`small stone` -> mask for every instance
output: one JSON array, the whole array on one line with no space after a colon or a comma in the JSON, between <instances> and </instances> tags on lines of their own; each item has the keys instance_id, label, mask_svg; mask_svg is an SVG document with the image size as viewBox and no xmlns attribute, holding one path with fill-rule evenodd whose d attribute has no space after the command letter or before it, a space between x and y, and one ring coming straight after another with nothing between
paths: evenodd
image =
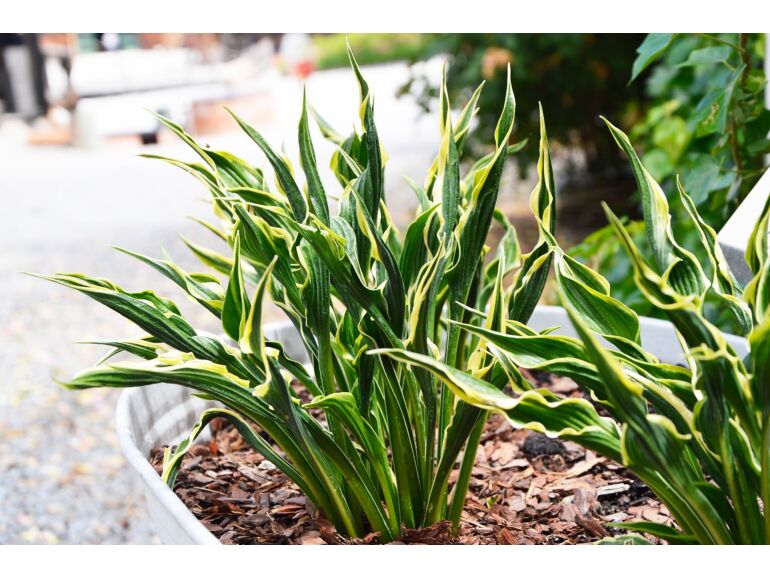
<instances>
[{"instance_id":1,"label":"small stone","mask_svg":"<svg viewBox=\"0 0 770 578\"><path fill-rule=\"evenodd\" d=\"M530 432L522 446L522 450L527 457L532 458L543 456L559 455L563 456L567 454L567 449L562 441L536 432Z\"/></svg>"}]
</instances>

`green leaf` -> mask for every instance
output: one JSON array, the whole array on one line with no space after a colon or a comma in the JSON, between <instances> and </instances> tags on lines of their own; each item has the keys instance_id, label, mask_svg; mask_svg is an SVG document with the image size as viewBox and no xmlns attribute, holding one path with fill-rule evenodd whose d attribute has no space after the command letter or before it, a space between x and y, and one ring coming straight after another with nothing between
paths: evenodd
<instances>
[{"instance_id":1,"label":"green leaf","mask_svg":"<svg viewBox=\"0 0 770 578\"><path fill-rule=\"evenodd\" d=\"M530 390L515 398L511 397L484 381L428 356L402 350L381 349L368 352L373 355L385 355L398 361L426 369L440 379L463 401L476 407L504 415L517 427L524 427L578 442L615 459L619 458L619 438L617 428L612 420L600 417L590 402L577 398L560 398L546 390Z\"/></svg>"},{"instance_id":2,"label":"green leaf","mask_svg":"<svg viewBox=\"0 0 770 578\"><path fill-rule=\"evenodd\" d=\"M266 156L270 164L275 172L278 183L282 191L287 197L292 208L295 217L298 222L304 221L307 211L305 200L299 188L294 179L291 169L286 160L280 157L270 146L260 133L229 109L227 109L245 133L256 143Z\"/></svg>"},{"instance_id":3,"label":"green leaf","mask_svg":"<svg viewBox=\"0 0 770 578\"><path fill-rule=\"evenodd\" d=\"M597 273L563 253L557 253L555 270L562 297L580 314L591 330L606 336L617 336L640 344L640 330L638 318L634 312L610 295L610 287L606 280Z\"/></svg>"},{"instance_id":4,"label":"green leaf","mask_svg":"<svg viewBox=\"0 0 770 578\"><path fill-rule=\"evenodd\" d=\"M233 247L234 263L230 276L225 295L222 311L222 325L228 336L236 340L240 338L242 323L246 315L246 308L248 300L241 270L240 249L240 241L238 236L236 236Z\"/></svg>"},{"instance_id":5,"label":"green leaf","mask_svg":"<svg viewBox=\"0 0 770 578\"><path fill-rule=\"evenodd\" d=\"M680 545L691 544L698 544L695 536L685 535L673 527L658 523L645 521L638 522L616 523L609 524L617 528L649 534L665 540L670 544ZM626 536L621 536L614 539L621 539L626 538Z\"/></svg>"},{"instance_id":6,"label":"green leaf","mask_svg":"<svg viewBox=\"0 0 770 578\"><path fill-rule=\"evenodd\" d=\"M632 82L648 67L665 53L676 35L671 33L650 33L637 49L638 55L632 67L632 73L630 82Z\"/></svg>"},{"instance_id":7,"label":"green leaf","mask_svg":"<svg viewBox=\"0 0 770 578\"><path fill-rule=\"evenodd\" d=\"M303 105L302 114L299 127L299 147L300 151L301 165L306 177L311 206L324 224L329 225L329 214L328 203L325 190L318 172L315 152L310 135L308 121L306 91L303 91Z\"/></svg>"},{"instance_id":8,"label":"green leaf","mask_svg":"<svg viewBox=\"0 0 770 578\"><path fill-rule=\"evenodd\" d=\"M726 65L728 60L734 51L728 46L721 45L719 46L711 46L698 49L692 51L685 62L678 65L681 67L694 66L698 65L722 63Z\"/></svg>"},{"instance_id":9,"label":"green leaf","mask_svg":"<svg viewBox=\"0 0 770 578\"><path fill-rule=\"evenodd\" d=\"M701 137L716 133L722 134L726 130L731 103L736 85L742 76L746 66L742 63L732 74L722 90L707 93L697 105L690 120L696 127L696 136Z\"/></svg>"},{"instance_id":10,"label":"green leaf","mask_svg":"<svg viewBox=\"0 0 770 578\"><path fill-rule=\"evenodd\" d=\"M604 119L617 144L624 152L631 163L633 171L642 200L647 235L661 274L677 292L683 295L702 297L708 283L696 257L678 244L674 237L667 198L662 190L642 164L625 133Z\"/></svg>"}]
</instances>

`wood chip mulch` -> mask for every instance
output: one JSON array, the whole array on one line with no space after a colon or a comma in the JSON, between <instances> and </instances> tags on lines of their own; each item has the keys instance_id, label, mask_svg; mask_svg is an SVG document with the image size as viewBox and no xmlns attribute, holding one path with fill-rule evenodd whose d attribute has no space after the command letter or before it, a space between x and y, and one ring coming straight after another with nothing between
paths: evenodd
<instances>
[{"instance_id":1,"label":"wood chip mulch","mask_svg":"<svg viewBox=\"0 0 770 578\"><path fill-rule=\"evenodd\" d=\"M488 422L479 448L458 537L453 537L446 521L421 530L405 530L400 543L413 544L573 544L590 543L604 536L620 534L624 531L607 526L607 522L649 521L672 524L669 512L627 469L574 443L551 439L536 433L514 429L500 416L492 416ZM184 459L177 478L175 493L223 544L378 544L378 536L374 533L359 539L350 539L338 534L301 493L298 488L271 463L244 443L239 433L226 424L214 421L212 425L213 437L209 443L195 445ZM577 395L575 384L569 380L552 376L536 376L550 388L567 395ZM151 461L156 470L161 471L162 450L155 450Z\"/></svg>"}]
</instances>

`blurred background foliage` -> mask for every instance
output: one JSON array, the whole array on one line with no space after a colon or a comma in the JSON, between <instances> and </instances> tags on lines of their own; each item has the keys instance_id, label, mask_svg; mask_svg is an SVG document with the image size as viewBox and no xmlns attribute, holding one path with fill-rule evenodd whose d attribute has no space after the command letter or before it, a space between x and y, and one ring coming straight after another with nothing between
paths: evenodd
<instances>
[{"instance_id":1,"label":"blurred background foliage","mask_svg":"<svg viewBox=\"0 0 770 578\"><path fill-rule=\"evenodd\" d=\"M650 36L641 47L635 72L654 61L651 73L645 82L649 105L643 119L633 127L631 137L644 151L643 162L667 192L673 190L675 176L679 173L686 188L711 226L720 227L755 184L765 168L764 156L770 152L770 112L765 108L764 91L766 80L763 68L765 42L762 34L680 35L663 34ZM659 55L653 54L657 45L663 49Z\"/></svg>"},{"instance_id":2,"label":"blurred background foliage","mask_svg":"<svg viewBox=\"0 0 770 578\"><path fill-rule=\"evenodd\" d=\"M636 55L635 50L645 37L638 34L438 34L429 36L422 58L446 54L448 70L448 88L454 103L466 100L480 80L486 81L480 102L478 135L494 134L497 112L502 104L507 68L509 62L517 103L517 139L529 137L532 143L515 157L524 171L536 160L538 125L538 102L542 103L548 124L549 137L556 142L581 150L585 158L585 172L594 175L613 173L625 166L614 143L606 137L606 130L598 117L601 113L621 123L630 122L639 117L639 109L643 93L641 85L628 85L628 74ZM434 108L438 87L427 84L417 96L426 109Z\"/></svg>"},{"instance_id":3,"label":"blurred background foliage","mask_svg":"<svg viewBox=\"0 0 770 578\"><path fill-rule=\"evenodd\" d=\"M346 43L350 44L360 65L378 64L402 60L415 61L423 57L432 35L416 33L358 33L349 35L341 34L318 35L313 38L316 60L316 68L320 70L349 67L349 62Z\"/></svg>"}]
</instances>

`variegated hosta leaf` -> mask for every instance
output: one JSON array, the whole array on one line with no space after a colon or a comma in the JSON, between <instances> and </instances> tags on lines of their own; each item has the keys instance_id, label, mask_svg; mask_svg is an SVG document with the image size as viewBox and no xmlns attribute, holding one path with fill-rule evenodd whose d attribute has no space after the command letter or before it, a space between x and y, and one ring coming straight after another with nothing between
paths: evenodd
<instances>
[{"instance_id":1,"label":"variegated hosta leaf","mask_svg":"<svg viewBox=\"0 0 770 578\"><path fill-rule=\"evenodd\" d=\"M700 296L688 295L684 296L673 288L665 279L656 273L640 252L620 220L609 208L605 203L603 205L605 213L618 238L631 259L634 270L634 279L637 286L645 298L655 306L663 310L694 309L700 305Z\"/></svg>"},{"instance_id":2,"label":"variegated hosta leaf","mask_svg":"<svg viewBox=\"0 0 770 578\"><path fill-rule=\"evenodd\" d=\"M264 337L262 329L262 317L263 301L265 294L269 289L273 271L277 260L277 256L264 271L256 289L254 297L250 304L246 304L243 309L238 338L238 343L243 354L255 356L262 364L263 369L267 374L267 356L264 344Z\"/></svg>"},{"instance_id":3,"label":"variegated hosta leaf","mask_svg":"<svg viewBox=\"0 0 770 578\"><path fill-rule=\"evenodd\" d=\"M156 259L122 248L116 249L149 265L171 280L180 287L195 301L199 303L219 318L222 314L224 293L218 278L212 275L201 273L188 273L171 261Z\"/></svg>"},{"instance_id":4,"label":"variegated hosta leaf","mask_svg":"<svg viewBox=\"0 0 770 578\"><path fill-rule=\"evenodd\" d=\"M301 118L299 128L299 144L301 161L301 165L306 177L308 193L311 201L310 205L313 211L321 220L324 224L329 225L329 212L327 196L318 171L315 152L310 135L307 110L306 91L303 95L303 105Z\"/></svg>"},{"instance_id":5,"label":"variegated hosta leaf","mask_svg":"<svg viewBox=\"0 0 770 578\"><path fill-rule=\"evenodd\" d=\"M370 351L374 355L385 355L404 363L428 370L442 380L460 399L469 404L504 415L515 425L576 441L607 456L619 459L619 432L613 420L599 416L590 402L577 398L562 398L545 390L534 390L526 392L516 398L509 396L490 384L428 356L402 350L387 349Z\"/></svg>"},{"instance_id":6,"label":"variegated hosta leaf","mask_svg":"<svg viewBox=\"0 0 770 578\"><path fill-rule=\"evenodd\" d=\"M478 111L476 107L484 85L483 81L476 89L461 112L455 129L452 133L457 156L461 156L465 139L469 133L471 122ZM443 140L449 137L447 130L448 123L451 123L451 108L446 87L446 66L443 70L440 92L440 127L442 139L442 150L445 146ZM440 152L434 160L428 171L425 181L423 193L428 201L434 198L433 191L440 169Z\"/></svg>"},{"instance_id":7,"label":"variegated hosta leaf","mask_svg":"<svg viewBox=\"0 0 770 578\"><path fill-rule=\"evenodd\" d=\"M225 231L220 229L212 223L196 217L188 217L193 221L202 226L226 243L228 242L228 238L232 231Z\"/></svg>"},{"instance_id":8,"label":"variegated hosta leaf","mask_svg":"<svg viewBox=\"0 0 770 578\"><path fill-rule=\"evenodd\" d=\"M456 227L460 212L460 179L459 158L450 116L447 116L447 122L439 156L439 175L442 192L443 235L447 237L453 234Z\"/></svg>"},{"instance_id":9,"label":"variegated hosta leaf","mask_svg":"<svg viewBox=\"0 0 770 578\"><path fill-rule=\"evenodd\" d=\"M348 45L348 55L359 85L360 93L360 119L364 131L363 138L365 145L367 160L366 166L369 178L368 186L360 192L367 208L373 220L377 220L381 201L384 200L384 157L374 121L373 97L369 90L368 84L362 74L351 49Z\"/></svg>"},{"instance_id":10,"label":"variegated hosta leaf","mask_svg":"<svg viewBox=\"0 0 770 578\"><path fill-rule=\"evenodd\" d=\"M225 220L231 218L231 210L227 203L221 202L227 195L219 177L216 175L216 167L212 170L209 166L198 163L190 163L168 158L163 156L144 153L141 157L152 159L161 160L179 168L192 175L206 186L212 198L212 206L215 214L220 220ZM198 145L194 143L193 148L198 151ZM206 156L207 163L212 164L208 156ZM193 139L189 137L191 142L195 143Z\"/></svg>"},{"instance_id":11,"label":"variegated hosta leaf","mask_svg":"<svg viewBox=\"0 0 770 578\"><path fill-rule=\"evenodd\" d=\"M153 337L179 351L191 353L202 359L206 359L226 366L234 373L244 379L254 378L254 372L243 363L237 351L227 346L218 338L197 333L181 316L175 304L171 301L160 297L149 291L134 293L127 292L108 280L92 278L81 274L60 274L53 276L40 276L47 279L79 291L108 307L130 320Z\"/></svg>"},{"instance_id":12,"label":"variegated hosta leaf","mask_svg":"<svg viewBox=\"0 0 770 578\"><path fill-rule=\"evenodd\" d=\"M436 276L445 257L443 244L432 258L419 271L415 285L410 294L410 310L405 345L421 344L417 350L427 352L427 343L429 336L432 332L429 327L430 322L434 319L434 313L430 310L431 304L431 291L436 281Z\"/></svg>"},{"instance_id":13,"label":"variegated hosta leaf","mask_svg":"<svg viewBox=\"0 0 770 578\"><path fill-rule=\"evenodd\" d=\"M704 345L714 350L720 350L723 346L729 349L717 328L705 320L701 313L701 298L693 295L685 296L674 290L666 280L655 273L636 248L630 236L618 218L604 204L605 212L619 239L631 258L634 269L635 281L641 292L652 304L666 312L687 345L692 348Z\"/></svg>"},{"instance_id":14,"label":"variegated hosta leaf","mask_svg":"<svg viewBox=\"0 0 770 578\"><path fill-rule=\"evenodd\" d=\"M496 256L486 267L483 274L481 291L477 302L481 304L488 302L494 288L498 274L502 274L504 277L521 266L521 252L516 229L507 217L500 210L496 208L493 219L502 226L504 232L498 244ZM500 265L504 260L505 266L503 270L499 270ZM507 291L504 298L508 299Z\"/></svg>"},{"instance_id":15,"label":"variegated hosta leaf","mask_svg":"<svg viewBox=\"0 0 770 578\"><path fill-rule=\"evenodd\" d=\"M225 331L232 339L238 339L241 332L242 320L244 320L248 299L241 269L240 246L239 237L236 235L233 251L234 257L234 265L231 272L224 300L222 312L222 324Z\"/></svg>"},{"instance_id":16,"label":"variegated hosta leaf","mask_svg":"<svg viewBox=\"0 0 770 578\"><path fill-rule=\"evenodd\" d=\"M406 233L400 259L399 266L403 279L405 287L410 290L420 270L430 258L431 254L437 250L438 244L438 217L437 212L441 205L436 203L420 214L409 226Z\"/></svg>"},{"instance_id":17,"label":"variegated hosta leaf","mask_svg":"<svg viewBox=\"0 0 770 578\"><path fill-rule=\"evenodd\" d=\"M493 283L491 295L488 301L488 309L484 323L486 329L505 331L507 319L506 296L503 286L503 279L506 268L505 255L501 253L497 270L497 274ZM486 373L492 369L493 359L488 354L485 341L481 339L473 339L471 343L472 352L466 365L466 369L473 375L483 378Z\"/></svg>"},{"instance_id":18,"label":"variegated hosta leaf","mask_svg":"<svg viewBox=\"0 0 770 578\"><path fill-rule=\"evenodd\" d=\"M245 441L283 472L307 494L312 495L311 491L298 471L274 450L271 445L266 441L236 412L223 408L211 408L202 412L200 417L191 430L189 435L171 452L170 448L166 448L163 459L163 466L162 479L169 487L173 488L183 458L192 447L195 441L213 419L223 418L231 422L242 436Z\"/></svg>"},{"instance_id":19,"label":"variegated hosta leaf","mask_svg":"<svg viewBox=\"0 0 770 578\"><path fill-rule=\"evenodd\" d=\"M579 313L590 329L608 338L619 337L640 344L640 330L638 317L633 311L611 296L609 284L605 278L560 250L556 252L555 272L562 297Z\"/></svg>"},{"instance_id":20,"label":"variegated hosta leaf","mask_svg":"<svg viewBox=\"0 0 770 578\"><path fill-rule=\"evenodd\" d=\"M683 204L696 228L702 245L708 257L713 272L711 286L714 291L726 304L730 308L738 322L742 331L748 333L753 326L752 313L748 305L743 301L740 287L730 268L718 242L717 235L713 228L706 224L700 216L694 203L684 189L679 179L677 177L677 188Z\"/></svg>"},{"instance_id":21,"label":"variegated hosta leaf","mask_svg":"<svg viewBox=\"0 0 770 578\"><path fill-rule=\"evenodd\" d=\"M761 213L752 231L746 250L746 261L750 269L755 275L759 273L767 259L768 251L768 224L767 222L770 217L770 197L768 197Z\"/></svg>"},{"instance_id":22,"label":"variegated hosta leaf","mask_svg":"<svg viewBox=\"0 0 770 578\"><path fill-rule=\"evenodd\" d=\"M765 542L770 541L770 515L768 515L768 504L770 504L770 364L768 360L770 356L770 316L766 316L760 325L753 330L749 337L749 341L751 349L751 379L752 393L757 407L761 413L762 427L762 443L760 447L760 474L759 481L761 489L759 493L764 505L764 522Z\"/></svg>"},{"instance_id":23,"label":"variegated hosta leaf","mask_svg":"<svg viewBox=\"0 0 770 578\"><path fill-rule=\"evenodd\" d=\"M600 345L576 312L568 307L567 311L573 324L598 370L604 379L609 399L613 406L613 413L623 424L621 448L623 461L643 479L667 506L682 529L698 537L699 541L707 543L728 543L732 541L729 529L711 499L710 495L694 482L706 482L689 444L693 438L692 430L679 431L671 419L663 415L649 413L643 398L643 386L630 380L621 367ZM692 507L699 507L699 513L693 516Z\"/></svg>"},{"instance_id":24,"label":"variegated hosta leaf","mask_svg":"<svg viewBox=\"0 0 770 578\"><path fill-rule=\"evenodd\" d=\"M181 240L202 263L216 271L229 277L234 263L232 258L202 246L181 235Z\"/></svg>"},{"instance_id":25,"label":"variegated hosta leaf","mask_svg":"<svg viewBox=\"0 0 770 578\"><path fill-rule=\"evenodd\" d=\"M368 238L372 248L372 257L381 264L387 280L385 284L383 293L387 303L389 321L394 334L400 337L403 332L406 310L405 295L406 291L395 257L377 229L373 219L362 199L357 195L356 214L360 231Z\"/></svg>"},{"instance_id":26,"label":"variegated hosta leaf","mask_svg":"<svg viewBox=\"0 0 770 578\"><path fill-rule=\"evenodd\" d=\"M614 523L610 526L627 530L641 532L655 536L664 539L667 543L675 545L697 544L696 537L689 535L685 535L668 525L653 522L643 521L641 522ZM606 538L596 543L599 544L649 544L646 540L642 542L643 539L637 534L628 534L610 538ZM632 538L635 541L627 541Z\"/></svg>"},{"instance_id":27,"label":"variegated hosta leaf","mask_svg":"<svg viewBox=\"0 0 770 578\"><path fill-rule=\"evenodd\" d=\"M275 277L290 302L299 308L301 303L297 286L297 281L292 264L293 260L292 249L295 240L289 232L284 229L272 226L261 217L250 214L245 207L236 204L235 211L237 218L236 233L240 241L239 249L242 261L246 261L258 269L264 269L278 256L278 260L275 267ZM245 264L241 263L242 272Z\"/></svg>"},{"instance_id":28,"label":"variegated hosta leaf","mask_svg":"<svg viewBox=\"0 0 770 578\"><path fill-rule=\"evenodd\" d=\"M80 343L87 344L102 345L114 348L102 357L95 365L104 365L109 359L122 352L129 353L143 359L153 359L170 351L167 346L159 342L151 336L147 335L142 337L117 340L105 340L85 341Z\"/></svg>"},{"instance_id":29,"label":"variegated hosta leaf","mask_svg":"<svg viewBox=\"0 0 770 578\"><path fill-rule=\"evenodd\" d=\"M755 405L748 374L740 358L732 351L724 340L720 339L719 348L715 350L704 344L690 350L691 357L697 368L694 378L694 386L704 394L697 408L698 431L717 453L723 441L721 437L730 419L738 419L745 431L752 439L753 447L760 446L761 424L753 409Z\"/></svg>"},{"instance_id":30,"label":"variegated hosta leaf","mask_svg":"<svg viewBox=\"0 0 770 578\"><path fill-rule=\"evenodd\" d=\"M202 147L178 124L160 115L153 113L158 120L178 136L184 142L190 146L206 163L215 173L218 183L224 188L242 186L260 189L264 188L264 176L261 170L252 166L245 161L227 152L214 150Z\"/></svg>"},{"instance_id":31,"label":"variegated hosta leaf","mask_svg":"<svg viewBox=\"0 0 770 578\"><path fill-rule=\"evenodd\" d=\"M499 257L504 257L508 269L503 271L506 275L509 270L513 270L521 265L521 250L516 229L509 219L501 210L497 209L494 214L494 218L503 228L505 232L500 240L498 249Z\"/></svg>"},{"instance_id":32,"label":"variegated hosta leaf","mask_svg":"<svg viewBox=\"0 0 770 578\"><path fill-rule=\"evenodd\" d=\"M505 100L495 134L496 152L483 169L476 174L473 181L468 207L459 220L456 230L458 241L459 258L448 273L452 281L453 302L465 303L474 276L479 263L479 258L482 253L488 230L491 224L498 193L505 157L506 146L512 132L515 112L515 101L512 90L509 73Z\"/></svg>"},{"instance_id":33,"label":"variegated hosta leaf","mask_svg":"<svg viewBox=\"0 0 770 578\"><path fill-rule=\"evenodd\" d=\"M770 416L770 363L766 363L770 356L770 317L768 317L749 334L749 340L751 351L751 374L753 394L754 398L758 403L764 419Z\"/></svg>"},{"instance_id":34,"label":"variegated hosta leaf","mask_svg":"<svg viewBox=\"0 0 770 578\"><path fill-rule=\"evenodd\" d=\"M770 221L770 198L767 203L751 235L746 252L746 260L755 275L745 289L745 299L753 308L754 316L758 323L763 323L766 318L770 309L770 259L768 259L768 249L770 230L768 225Z\"/></svg>"},{"instance_id":35,"label":"variegated hosta leaf","mask_svg":"<svg viewBox=\"0 0 770 578\"><path fill-rule=\"evenodd\" d=\"M233 117L248 136L256 143L266 156L275 173L277 182L281 190L286 196L292 208L295 217L298 222L303 222L307 213L307 206L304 198L294 178L291 168L286 159L278 155L259 132L234 113L228 110Z\"/></svg>"},{"instance_id":36,"label":"variegated hosta leaf","mask_svg":"<svg viewBox=\"0 0 770 578\"><path fill-rule=\"evenodd\" d=\"M381 314L385 309L385 303L381 292L371 288L363 277L361 270L357 267L355 255L349 255L345 248L351 244L351 240L341 236L318 221L311 218L309 224L302 227L302 235L309 242L330 272L333 284L338 288L339 295L348 307L357 305L368 310L378 309Z\"/></svg>"},{"instance_id":37,"label":"variegated hosta leaf","mask_svg":"<svg viewBox=\"0 0 770 578\"><path fill-rule=\"evenodd\" d=\"M630 545L652 545L652 543L641 535L632 533L618 536L608 536L594 543L597 545L618 545L623 546Z\"/></svg>"},{"instance_id":38,"label":"variegated hosta leaf","mask_svg":"<svg viewBox=\"0 0 770 578\"><path fill-rule=\"evenodd\" d=\"M547 135L542 107L540 107L540 142L538 166L538 181L531 194L530 205L538 225L539 239L533 251L523 257L522 265L510 289L508 318L523 322L528 321L541 295L546 283L556 243L553 237L556 216L555 197L555 187Z\"/></svg>"},{"instance_id":39,"label":"variegated hosta leaf","mask_svg":"<svg viewBox=\"0 0 770 578\"><path fill-rule=\"evenodd\" d=\"M664 192L642 164L625 133L604 119L614 139L629 159L642 200L647 234L661 277L678 293L685 296L702 296L706 289L708 282L696 257L678 244L673 235L668 202Z\"/></svg>"}]
</instances>

